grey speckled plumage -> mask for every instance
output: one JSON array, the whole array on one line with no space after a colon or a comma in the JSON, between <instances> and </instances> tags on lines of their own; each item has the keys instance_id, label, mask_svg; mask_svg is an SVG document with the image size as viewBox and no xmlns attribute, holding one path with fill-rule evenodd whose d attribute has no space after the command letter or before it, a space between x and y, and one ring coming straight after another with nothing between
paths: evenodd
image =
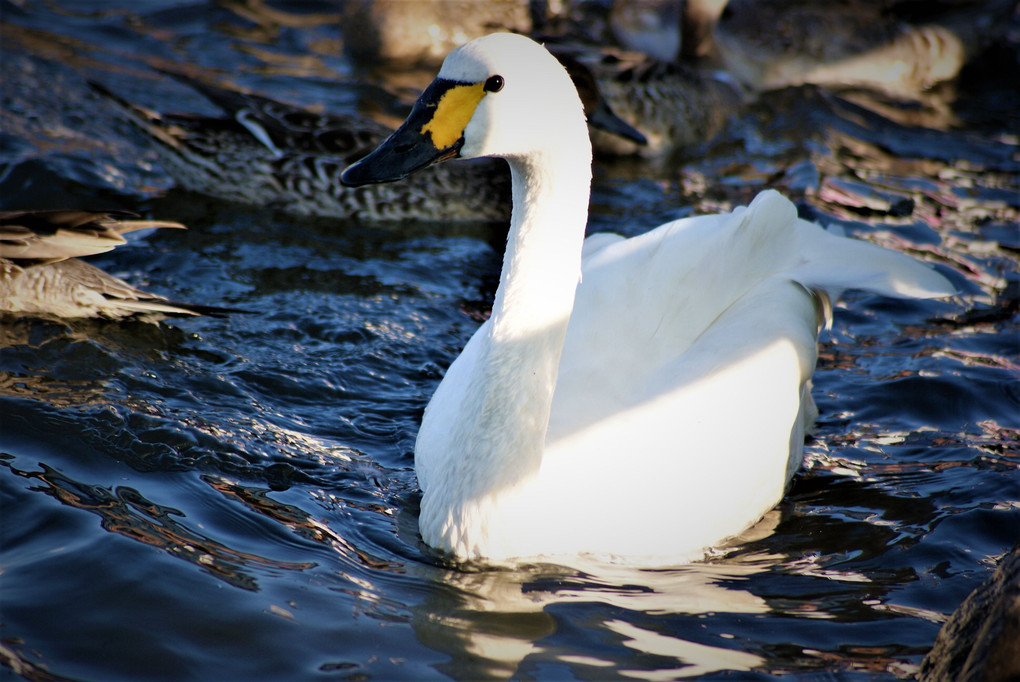
<instances>
[{"instance_id":1,"label":"grey speckled plumage","mask_svg":"<svg viewBox=\"0 0 1020 682\"><path fill-rule=\"evenodd\" d=\"M220 117L156 113L131 104L95 82L93 88L110 101L151 139L165 169L182 188L218 198L272 208L296 215L379 220L509 220L510 207L509 171L503 162L490 159L455 162L429 168L402 183L371 186L353 189L341 186L338 176L346 167L369 152L393 131L382 125L356 116L321 114L256 95L219 88L179 74L169 74L199 91L228 115Z\"/></svg>"},{"instance_id":2,"label":"grey speckled plumage","mask_svg":"<svg viewBox=\"0 0 1020 682\"><path fill-rule=\"evenodd\" d=\"M600 134L593 138L598 150L637 151L645 155L682 154L685 149L711 140L741 108L743 101L740 91L731 82L680 64L647 59L632 63L609 56L602 58L599 85L603 95L620 117L639 128L648 138L648 146L644 150L627 146L625 141Z\"/></svg>"},{"instance_id":3,"label":"grey speckled plumage","mask_svg":"<svg viewBox=\"0 0 1020 682\"><path fill-rule=\"evenodd\" d=\"M225 313L229 310L174 302L164 297L141 290L77 258L105 252L125 243L124 233L149 228L184 228L182 224L166 221L128 220L134 215L123 212L99 212L70 210L0 211L0 313L42 315L67 318L99 318L118 319L133 316L190 315Z\"/></svg>"},{"instance_id":4,"label":"grey speckled plumage","mask_svg":"<svg viewBox=\"0 0 1020 682\"><path fill-rule=\"evenodd\" d=\"M739 87L721 75L708 73L677 63L667 62L629 51L593 47L589 43L568 41L547 45L561 62L568 56L583 65L593 75L598 93L606 106L618 117L641 132L646 137L646 144L639 145L621 136L608 134L601 130L592 130L592 141L597 153L610 154L634 154L654 158L682 155L685 149L711 140L742 107L743 97Z\"/></svg>"}]
</instances>

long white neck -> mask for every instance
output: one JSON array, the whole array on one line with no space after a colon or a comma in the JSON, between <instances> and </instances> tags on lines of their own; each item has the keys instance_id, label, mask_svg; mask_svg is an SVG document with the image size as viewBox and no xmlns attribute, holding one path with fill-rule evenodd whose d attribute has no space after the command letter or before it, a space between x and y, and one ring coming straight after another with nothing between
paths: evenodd
<instances>
[{"instance_id":1,"label":"long white neck","mask_svg":"<svg viewBox=\"0 0 1020 682\"><path fill-rule=\"evenodd\" d=\"M575 291L580 275L581 249L584 237L590 191L590 157L578 158L570 154L544 153L538 158L513 159L509 160L513 182L513 211L499 285L493 305L491 322L494 338L505 340L535 337L557 330L564 333L573 304ZM562 342L555 344L559 353Z\"/></svg>"},{"instance_id":2,"label":"long white neck","mask_svg":"<svg viewBox=\"0 0 1020 682\"><path fill-rule=\"evenodd\" d=\"M476 490L510 485L537 468L541 460L562 349L578 283L591 180L591 148L584 128L583 145L563 145L556 150L509 160L513 182L513 213L499 286L495 297L485 350L472 381L477 401L467 406L461 423L473 433L467 476L476 480L464 488Z\"/></svg>"}]
</instances>

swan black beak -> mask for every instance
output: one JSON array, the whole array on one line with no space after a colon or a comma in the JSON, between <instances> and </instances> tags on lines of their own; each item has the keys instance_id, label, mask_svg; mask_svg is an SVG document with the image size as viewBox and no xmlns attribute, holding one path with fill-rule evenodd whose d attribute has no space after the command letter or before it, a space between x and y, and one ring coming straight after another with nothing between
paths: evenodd
<instances>
[{"instance_id":1,"label":"swan black beak","mask_svg":"<svg viewBox=\"0 0 1020 682\"><path fill-rule=\"evenodd\" d=\"M432 164L458 156L464 141L463 133L478 103L485 94L484 83L467 83L437 78L419 97L406 121L375 150L346 169L341 176L341 184L352 187L400 180Z\"/></svg>"}]
</instances>

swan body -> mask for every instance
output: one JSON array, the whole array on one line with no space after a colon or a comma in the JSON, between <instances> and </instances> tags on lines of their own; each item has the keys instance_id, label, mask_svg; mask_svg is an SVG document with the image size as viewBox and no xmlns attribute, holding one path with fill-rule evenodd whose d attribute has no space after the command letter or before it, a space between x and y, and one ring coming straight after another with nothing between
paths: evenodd
<instances>
[{"instance_id":1,"label":"swan body","mask_svg":"<svg viewBox=\"0 0 1020 682\"><path fill-rule=\"evenodd\" d=\"M449 156L501 155L511 166L514 208L503 269L492 312L449 369L425 411L414 458L423 495L419 525L425 543L461 558L503 561L588 554L646 564L676 563L701 558L705 550L751 525L780 500L801 459L804 434L816 413L809 393L818 333L830 301L851 286L895 296L942 296L953 290L942 276L905 255L834 235L797 217L794 205L774 191L763 192L748 206L729 213L676 220L632 239L599 235L583 245L590 180L591 148L579 102L563 70L543 47L517 34L494 34L471 42L451 53L403 126L369 156L343 173L345 184L388 182Z\"/></svg>"}]
</instances>

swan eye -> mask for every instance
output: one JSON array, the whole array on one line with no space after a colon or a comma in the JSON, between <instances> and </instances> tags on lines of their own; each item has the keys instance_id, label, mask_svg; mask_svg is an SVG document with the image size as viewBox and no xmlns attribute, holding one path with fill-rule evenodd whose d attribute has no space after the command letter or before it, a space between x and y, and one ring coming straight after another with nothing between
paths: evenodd
<instances>
[{"instance_id":1,"label":"swan eye","mask_svg":"<svg viewBox=\"0 0 1020 682\"><path fill-rule=\"evenodd\" d=\"M487 92L498 92L504 87L504 80L502 76L498 75L493 75L486 80L484 84L484 90Z\"/></svg>"}]
</instances>

